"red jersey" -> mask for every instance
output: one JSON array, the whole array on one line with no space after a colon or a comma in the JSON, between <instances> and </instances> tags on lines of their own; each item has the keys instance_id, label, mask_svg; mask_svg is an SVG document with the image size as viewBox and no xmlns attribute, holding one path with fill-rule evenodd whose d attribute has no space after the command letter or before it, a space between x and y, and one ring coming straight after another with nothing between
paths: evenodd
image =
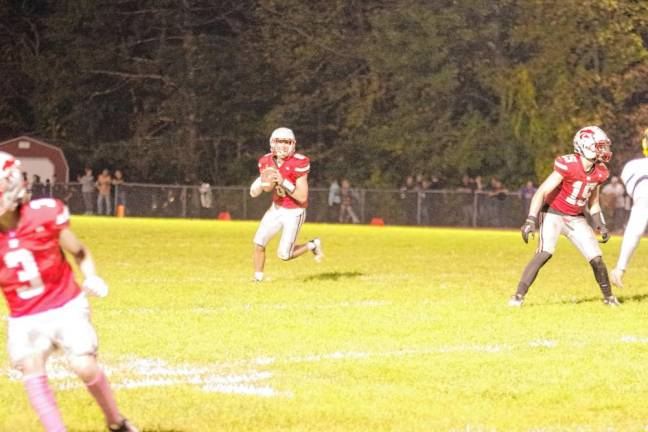
<instances>
[{"instance_id":1,"label":"red jersey","mask_svg":"<svg viewBox=\"0 0 648 432\"><path fill-rule=\"evenodd\" d=\"M550 207L563 214L570 215L578 215L582 214L585 207L591 194L598 186L606 181L609 176L609 172L606 166L602 163L595 163L589 173L585 172L579 154L570 154L557 157L554 164L554 170L563 176L563 180L559 188L557 188L547 197L546 202Z\"/></svg>"},{"instance_id":2,"label":"red jersey","mask_svg":"<svg viewBox=\"0 0 648 432\"><path fill-rule=\"evenodd\" d=\"M259 173L270 167L278 169L282 177L287 180L296 185L298 178L308 174L310 167L309 157L296 153L292 156L284 160L280 167L276 162L271 153L261 156L258 162ZM278 184L273 191L273 202L277 205L286 208L307 208L307 202L299 203L292 197Z\"/></svg>"},{"instance_id":3,"label":"red jersey","mask_svg":"<svg viewBox=\"0 0 648 432\"><path fill-rule=\"evenodd\" d=\"M6 232L0 232L0 286L6 299L12 317L35 314L62 306L81 293L80 289L74 279L73 272L59 245L60 231L69 226L69 213L66 206L61 201L47 198L35 200L23 205L19 208L20 216L18 226L13 230Z\"/></svg>"}]
</instances>

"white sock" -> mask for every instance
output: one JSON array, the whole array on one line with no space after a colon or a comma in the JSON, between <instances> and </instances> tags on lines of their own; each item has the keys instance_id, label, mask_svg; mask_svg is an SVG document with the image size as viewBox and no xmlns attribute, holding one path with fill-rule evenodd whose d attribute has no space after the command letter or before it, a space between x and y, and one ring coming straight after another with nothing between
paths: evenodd
<instances>
[{"instance_id":1,"label":"white sock","mask_svg":"<svg viewBox=\"0 0 648 432\"><path fill-rule=\"evenodd\" d=\"M316 248L316 244L312 241L309 241L307 244L307 248L310 250L314 250Z\"/></svg>"},{"instance_id":2,"label":"white sock","mask_svg":"<svg viewBox=\"0 0 648 432\"><path fill-rule=\"evenodd\" d=\"M256 281L262 281L264 278L264 272L255 272L254 276Z\"/></svg>"}]
</instances>

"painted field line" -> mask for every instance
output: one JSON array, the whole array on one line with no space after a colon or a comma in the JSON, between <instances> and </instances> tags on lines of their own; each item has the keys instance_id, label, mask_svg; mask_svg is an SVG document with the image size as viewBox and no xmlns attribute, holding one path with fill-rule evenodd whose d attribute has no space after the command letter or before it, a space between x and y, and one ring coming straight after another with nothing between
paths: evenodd
<instances>
[{"instance_id":1,"label":"painted field line","mask_svg":"<svg viewBox=\"0 0 648 432\"><path fill-rule=\"evenodd\" d=\"M112 387L118 389L148 388L186 385L197 387L204 392L211 393L237 394L266 397L274 397L278 396L291 397L293 393L277 391L263 382L273 377L272 372L249 370L243 373L226 373L222 365L202 366L194 366L187 364L176 366L171 365L163 360L129 357L117 362L102 362L102 368L110 379ZM80 380L66 366L66 362L61 356L55 355L50 358L47 366L49 379L55 389L60 390L70 390L84 387ZM20 373L12 369L0 371L11 380L21 380Z\"/></svg>"},{"instance_id":2,"label":"painted field line","mask_svg":"<svg viewBox=\"0 0 648 432\"><path fill-rule=\"evenodd\" d=\"M198 307L183 309L174 308L174 312L184 311L192 313L205 315L212 314L260 310L258 311L277 310L319 310L365 308L375 308L389 306L393 304L391 301L375 300L365 300L363 301L351 302L347 301L324 304L299 304L277 303L244 304L228 306L204 307ZM121 314L140 315L158 314L165 309L152 307L137 307L133 308L125 308L107 309L101 313L123 315Z\"/></svg>"}]
</instances>

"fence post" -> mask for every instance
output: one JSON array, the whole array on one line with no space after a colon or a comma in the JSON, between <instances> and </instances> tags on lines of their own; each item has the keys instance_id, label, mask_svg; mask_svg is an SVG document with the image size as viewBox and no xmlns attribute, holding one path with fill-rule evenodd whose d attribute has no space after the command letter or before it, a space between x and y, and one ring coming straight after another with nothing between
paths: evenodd
<instances>
[{"instance_id":1,"label":"fence post","mask_svg":"<svg viewBox=\"0 0 648 432\"><path fill-rule=\"evenodd\" d=\"M365 207L366 193L366 189L363 188L361 191L360 198L360 207L361 221L363 221L363 222L367 220L365 217Z\"/></svg>"},{"instance_id":2,"label":"fence post","mask_svg":"<svg viewBox=\"0 0 648 432\"><path fill-rule=\"evenodd\" d=\"M182 211L182 217L185 218L187 214L187 187L183 186L181 194L181 198L182 208L181 213Z\"/></svg>"}]
</instances>

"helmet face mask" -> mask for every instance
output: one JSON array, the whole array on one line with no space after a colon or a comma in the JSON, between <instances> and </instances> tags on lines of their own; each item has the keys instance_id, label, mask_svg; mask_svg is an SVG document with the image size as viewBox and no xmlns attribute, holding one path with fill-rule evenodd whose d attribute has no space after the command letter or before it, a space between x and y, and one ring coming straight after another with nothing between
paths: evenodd
<instances>
[{"instance_id":1,"label":"helmet face mask","mask_svg":"<svg viewBox=\"0 0 648 432\"><path fill-rule=\"evenodd\" d=\"M19 204L25 200L27 196L27 191L23 179L22 173L20 169L20 162L11 155L4 152L0 152L0 217L8 212L15 210Z\"/></svg>"},{"instance_id":2,"label":"helmet face mask","mask_svg":"<svg viewBox=\"0 0 648 432\"><path fill-rule=\"evenodd\" d=\"M588 126L579 130L574 137L573 141L574 151L576 153L591 161L597 161L606 163L610 161L612 156L611 147L611 142L605 132L597 126Z\"/></svg>"},{"instance_id":3,"label":"helmet face mask","mask_svg":"<svg viewBox=\"0 0 648 432\"><path fill-rule=\"evenodd\" d=\"M270 140L271 153L276 157L280 159L285 159L292 156L295 153L296 141L294 134L290 129L283 127L273 130Z\"/></svg>"}]
</instances>

